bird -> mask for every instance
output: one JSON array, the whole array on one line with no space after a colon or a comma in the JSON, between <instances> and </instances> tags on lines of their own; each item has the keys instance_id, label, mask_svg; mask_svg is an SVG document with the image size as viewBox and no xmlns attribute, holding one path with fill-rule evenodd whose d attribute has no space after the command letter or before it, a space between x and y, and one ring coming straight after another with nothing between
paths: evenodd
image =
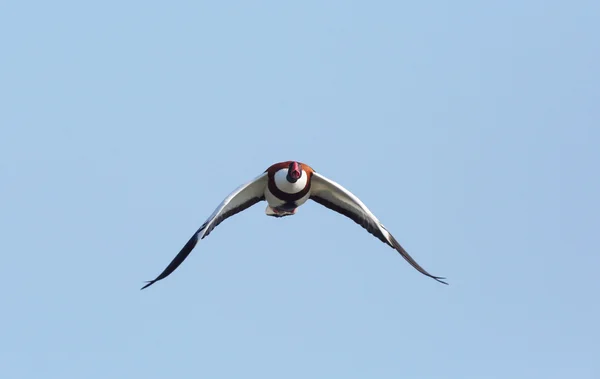
<instances>
[{"instance_id":1,"label":"bird","mask_svg":"<svg viewBox=\"0 0 600 379\"><path fill-rule=\"evenodd\" d=\"M252 180L240 186L226 197L187 242L166 268L153 280L147 281L142 290L167 277L183 262L195 247L199 240L206 238L217 226L230 217L245 210L262 201L268 202L264 214L272 217L279 218L295 215L299 207L306 203L309 199L352 220L381 241L397 251L412 267L422 274L439 282L447 285L446 278L432 275L420 266L408 253L370 210L364 204L359 198L339 184L317 172L307 164L297 161L285 161L271 165L263 173Z\"/></svg>"}]
</instances>

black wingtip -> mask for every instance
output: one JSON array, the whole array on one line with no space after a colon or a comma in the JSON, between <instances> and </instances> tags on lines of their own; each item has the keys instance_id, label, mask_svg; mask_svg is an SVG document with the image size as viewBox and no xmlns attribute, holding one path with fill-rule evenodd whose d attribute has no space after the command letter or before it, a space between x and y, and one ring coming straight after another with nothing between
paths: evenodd
<instances>
[{"instance_id":1,"label":"black wingtip","mask_svg":"<svg viewBox=\"0 0 600 379\"><path fill-rule=\"evenodd\" d=\"M153 281L149 281L145 282L148 283L139 290L142 290L150 286L156 282L156 280L151 280Z\"/></svg>"},{"instance_id":2,"label":"black wingtip","mask_svg":"<svg viewBox=\"0 0 600 379\"><path fill-rule=\"evenodd\" d=\"M432 276L432 278L441 283L446 285L450 285L445 281L441 279L447 279L443 277L436 277Z\"/></svg>"}]
</instances>

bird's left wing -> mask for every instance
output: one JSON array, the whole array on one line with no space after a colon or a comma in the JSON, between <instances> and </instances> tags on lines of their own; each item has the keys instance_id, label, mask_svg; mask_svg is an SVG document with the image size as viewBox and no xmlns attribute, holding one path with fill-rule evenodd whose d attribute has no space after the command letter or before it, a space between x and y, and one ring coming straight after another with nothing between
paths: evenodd
<instances>
[{"instance_id":1,"label":"bird's left wing","mask_svg":"<svg viewBox=\"0 0 600 379\"><path fill-rule=\"evenodd\" d=\"M267 174L266 172L251 181L239 187L223 200L213 213L194 234L171 262L157 278L148 282L142 289L146 288L156 282L165 278L173 272L187 257L194 248L199 240L208 236L213 229L226 219L248 208L264 199L264 194L267 183Z\"/></svg>"},{"instance_id":2,"label":"bird's left wing","mask_svg":"<svg viewBox=\"0 0 600 379\"><path fill-rule=\"evenodd\" d=\"M412 266L423 275L430 277L444 284L448 284L441 279L445 278L432 275L420 266L408 253L367 207L363 204L359 198L339 184L315 172L312 174L310 199L351 219L361 226L370 233L394 249Z\"/></svg>"}]
</instances>

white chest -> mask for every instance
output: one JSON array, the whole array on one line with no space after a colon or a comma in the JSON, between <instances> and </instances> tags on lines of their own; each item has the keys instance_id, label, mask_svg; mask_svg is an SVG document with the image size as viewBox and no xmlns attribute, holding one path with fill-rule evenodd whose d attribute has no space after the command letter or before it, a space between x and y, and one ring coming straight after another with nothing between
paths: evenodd
<instances>
[{"instance_id":1,"label":"white chest","mask_svg":"<svg viewBox=\"0 0 600 379\"><path fill-rule=\"evenodd\" d=\"M306 202L310 196L310 191L300 198L293 196L305 190L308 183L308 179L307 175L304 171L300 177L294 184L287 180L288 169L281 169L274 174L273 181L275 186L279 193L278 195L273 194L267 186L265 193L265 198L271 207L277 207L282 205L291 201L292 200L286 200L286 197L291 197L296 205L300 205Z\"/></svg>"},{"instance_id":2,"label":"white chest","mask_svg":"<svg viewBox=\"0 0 600 379\"><path fill-rule=\"evenodd\" d=\"M287 181L288 169L281 169L275 173L274 177L274 181L277 188L283 192L290 194L300 193L306 187L307 183L307 174L304 172L302 172L302 176L294 183Z\"/></svg>"}]
</instances>

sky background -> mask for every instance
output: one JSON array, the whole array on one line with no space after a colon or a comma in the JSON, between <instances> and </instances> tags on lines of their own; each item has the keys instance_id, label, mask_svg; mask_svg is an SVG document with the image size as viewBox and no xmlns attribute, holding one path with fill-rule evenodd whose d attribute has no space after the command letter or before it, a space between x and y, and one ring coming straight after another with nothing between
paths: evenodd
<instances>
[{"instance_id":1,"label":"sky background","mask_svg":"<svg viewBox=\"0 0 600 379\"><path fill-rule=\"evenodd\" d=\"M600 378L599 224L600 102L599 1L479 1L364 1L238 2L4 1L0 3L0 376L7 379L134 378ZM232 190L282 160L302 160L360 197L418 262L433 274L447 277L448 287L418 273L399 255L346 218L309 201L294 217L279 219L264 216L264 202L224 222L206 238L172 276L141 292L142 283L159 274L203 221Z\"/></svg>"}]
</instances>

